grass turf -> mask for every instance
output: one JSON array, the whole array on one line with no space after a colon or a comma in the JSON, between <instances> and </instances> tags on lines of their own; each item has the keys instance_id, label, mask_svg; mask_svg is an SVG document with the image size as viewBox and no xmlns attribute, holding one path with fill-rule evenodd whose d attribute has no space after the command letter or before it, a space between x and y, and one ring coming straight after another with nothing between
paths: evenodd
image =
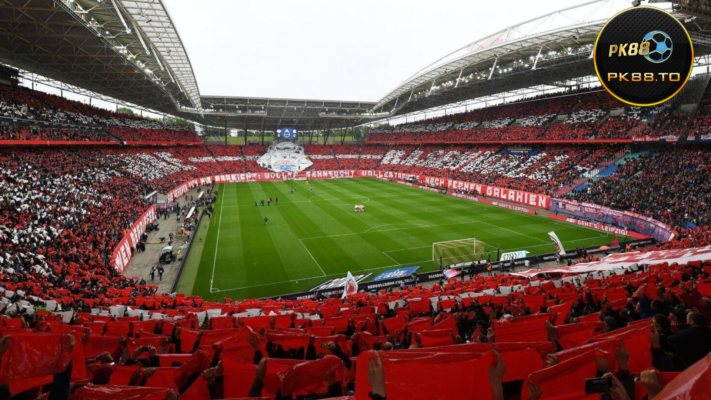
<instances>
[{"instance_id":1,"label":"grass turf","mask_svg":"<svg viewBox=\"0 0 711 400\"><path fill-rule=\"evenodd\" d=\"M338 179L331 180L299 181L228 184L217 185L219 196L212 219L203 218L196 243L202 238L202 245L193 248L178 286L179 291L187 294L200 295L207 300L257 298L304 291L328 279L342 277L349 271L355 275L411 266L421 266L420 272L439 269L438 264L432 260L432 243L473 237L484 242L495 258L497 246L502 252L528 250L534 255L554 252L555 248L547 233L554 230L566 248L599 246L609 244L613 239L611 234L544 218L375 179ZM279 205L255 206L255 202L271 197L279 197ZM354 204L365 204L365 213L354 213ZM295 194L287 194L291 187L298 188ZM263 221L265 215L269 220L266 227ZM315 194L310 194L310 186L314 186Z\"/></svg>"}]
</instances>

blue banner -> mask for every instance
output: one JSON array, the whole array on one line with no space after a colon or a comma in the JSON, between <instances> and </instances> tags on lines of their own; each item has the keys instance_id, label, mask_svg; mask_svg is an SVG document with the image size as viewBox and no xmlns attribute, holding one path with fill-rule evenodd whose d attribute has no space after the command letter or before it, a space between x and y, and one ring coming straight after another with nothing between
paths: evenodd
<instances>
[{"instance_id":1,"label":"blue banner","mask_svg":"<svg viewBox=\"0 0 711 400\"><path fill-rule=\"evenodd\" d=\"M296 128L290 127L281 127L276 130L277 139L282 140L287 140L294 141L298 139L298 132Z\"/></svg>"},{"instance_id":2,"label":"blue banner","mask_svg":"<svg viewBox=\"0 0 711 400\"><path fill-rule=\"evenodd\" d=\"M412 274L421 267L419 266L415 266L413 267L402 268L398 269L385 271L380 274L370 281L373 282L404 277Z\"/></svg>"}]
</instances>

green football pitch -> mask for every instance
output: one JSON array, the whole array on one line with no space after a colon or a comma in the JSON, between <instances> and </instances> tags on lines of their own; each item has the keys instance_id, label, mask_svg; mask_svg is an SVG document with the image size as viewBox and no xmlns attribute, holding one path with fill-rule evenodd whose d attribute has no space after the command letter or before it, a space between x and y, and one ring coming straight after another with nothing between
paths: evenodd
<instances>
[{"instance_id":1,"label":"green football pitch","mask_svg":"<svg viewBox=\"0 0 711 400\"><path fill-rule=\"evenodd\" d=\"M554 230L566 248L599 246L609 244L613 239L611 234L540 217L375 179L336 179L330 180L246 183L217 185L219 196L211 219L203 218L178 286L179 292L201 296L207 300L258 298L298 292L307 290L329 279L343 277L349 271L355 275L369 273L377 274L386 270L420 265L420 272L439 269L438 263L432 260L432 243L472 238L484 242L494 258L498 247L503 252L527 250L534 254L554 253L555 248L547 233ZM255 201L279 198L279 204L255 206ZM355 204L365 204L365 213L354 213ZM287 193L293 186L297 188L294 194ZM312 185L315 193L309 192Z\"/></svg>"}]
</instances>

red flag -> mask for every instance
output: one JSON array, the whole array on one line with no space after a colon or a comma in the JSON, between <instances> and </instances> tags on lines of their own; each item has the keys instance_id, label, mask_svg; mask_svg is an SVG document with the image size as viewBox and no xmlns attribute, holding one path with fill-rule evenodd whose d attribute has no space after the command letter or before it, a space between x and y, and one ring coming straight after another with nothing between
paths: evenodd
<instances>
[{"instance_id":1,"label":"red flag","mask_svg":"<svg viewBox=\"0 0 711 400\"><path fill-rule=\"evenodd\" d=\"M409 307L410 313L413 315L426 314L430 313L430 309L431 303L429 299L420 299L422 300L409 301Z\"/></svg>"},{"instance_id":2,"label":"red flag","mask_svg":"<svg viewBox=\"0 0 711 400\"><path fill-rule=\"evenodd\" d=\"M461 344L453 346L446 346L401 350L397 354L409 353L422 354L426 353L430 354L437 353L469 353L477 357L482 355L491 350L498 350L506 367L506 371L504 377L504 382L508 382L516 380L525 380L531 373L541 369L543 366L543 360L547 354L552 353L554 346L552 342L537 342L533 343L473 343Z\"/></svg>"},{"instance_id":3,"label":"red flag","mask_svg":"<svg viewBox=\"0 0 711 400\"><path fill-rule=\"evenodd\" d=\"M446 329L450 330L456 335L458 334L458 330L457 323L454 317L449 317L444 320L434 325L429 329L427 330L435 330Z\"/></svg>"},{"instance_id":4,"label":"red flag","mask_svg":"<svg viewBox=\"0 0 711 400\"><path fill-rule=\"evenodd\" d=\"M555 321L555 325L562 325L565 321L565 320L571 309L574 302L570 301L561 304L549 307L550 313L558 313Z\"/></svg>"},{"instance_id":5,"label":"red flag","mask_svg":"<svg viewBox=\"0 0 711 400\"><path fill-rule=\"evenodd\" d=\"M324 320L323 326L328 327L335 327L337 333L346 333L348 330L348 317L342 316L343 317L328 318Z\"/></svg>"},{"instance_id":6,"label":"red flag","mask_svg":"<svg viewBox=\"0 0 711 400\"><path fill-rule=\"evenodd\" d=\"M304 329L304 331L308 334L310 334L318 337L319 336L331 336L335 334L335 328L330 326L323 326L319 327L309 327Z\"/></svg>"},{"instance_id":7,"label":"red flag","mask_svg":"<svg viewBox=\"0 0 711 400\"><path fill-rule=\"evenodd\" d=\"M540 311L541 307L545 305L544 295L524 295L523 298L524 303L531 311L533 313Z\"/></svg>"},{"instance_id":8,"label":"red flag","mask_svg":"<svg viewBox=\"0 0 711 400\"><path fill-rule=\"evenodd\" d=\"M411 332L420 332L432 328L432 318L423 318L421 319L414 319L410 321L407 325L408 330Z\"/></svg>"},{"instance_id":9,"label":"red flag","mask_svg":"<svg viewBox=\"0 0 711 400\"><path fill-rule=\"evenodd\" d=\"M72 358L72 348L70 335L65 333L18 333L10 335L10 345L3 357L3 367L0 371L0 382L4 382L50 376L65 370ZM13 388L13 393L17 392Z\"/></svg>"},{"instance_id":10,"label":"red flag","mask_svg":"<svg viewBox=\"0 0 711 400\"><path fill-rule=\"evenodd\" d=\"M234 319L230 316L218 316L210 319L211 328L212 330L223 329L230 329L234 328Z\"/></svg>"},{"instance_id":11,"label":"red flag","mask_svg":"<svg viewBox=\"0 0 711 400\"><path fill-rule=\"evenodd\" d=\"M535 320L530 323L519 323L518 321L505 325L499 325L493 327L496 337L496 343L507 342L539 342L547 340L547 333L545 325L545 320L539 319L540 320Z\"/></svg>"},{"instance_id":12,"label":"red flag","mask_svg":"<svg viewBox=\"0 0 711 400\"><path fill-rule=\"evenodd\" d=\"M711 356L706 356L684 371L680 374L668 384L664 388L654 399L659 400L694 399L698 399L707 398L711 390Z\"/></svg>"},{"instance_id":13,"label":"red flag","mask_svg":"<svg viewBox=\"0 0 711 400\"><path fill-rule=\"evenodd\" d=\"M587 342L591 337L592 339L595 330L603 328L605 324L599 321L600 322L584 322L557 326L556 328L558 335L558 342L564 350L579 346Z\"/></svg>"},{"instance_id":14,"label":"red flag","mask_svg":"<svg viewBox=\"0 0 711 400\"><path fill-rule=\"evenodd\" d=\"M232 363L223 359L224 376L223 393L225 398L234 398L247 397L251 388L255 376L256 366L252 364L238 363Z\"/></svg>"},{"instance_id":15,"label":"red flag","mask_svg":"<svg viewBox=\"0 0 711 400\"><path fill-rule=\"evenodd\" d=\"M336 373L336 380L345 386L346 372L343 362L338 358L332 355L328 355L323 358L318 360L302 362L278 373L278 376L281 383L281 395L292 395L323 394L327 392L327 385L323 378L332 373Z\"/></svg>"},{"instance_id":16,"label":"red flag","mask_svg":"<svg viewBox=\"0 0 711 400\"><path fill-rule=\"evenodd\" d=\"M552 366L533 373L522 386L521 398L528 398L528 381L532 380L537 383L542 392L542 398L549 399L599 399L600 394L593 394L589 395L585 393L585 379L596 377L596 357L594 351L589 351L582 354Z\"/></svg>"},{"instance_id":17,"label":"red flag","mask_svg":"<svg viewBox=\"0 0 711 400\"><path fill-rule=\"evenodd\" d=\"M383 326L386 328L388 334L393 335L398 331L400 331L404 329L406 321L405 317L400 316L398 317L388 318L381 321Z\"/></svg>"},{"instance_id":18,"label":"red flag","mask_svg":"<svg viewBox=\"0 0 711 400\"><path fill-rule=\"evenodd\" d=\"M430 347L450 345L454 344L454 340L450 329L431 329L418 333L421 343L423 347Z\"/></svg>"},{"instance_id":19,"label":"red flag","mask_svg":"<svg viewBox=\"0 0 711 400\"><path fill-rule=\"evenodd\" d=\"M657 376L659 383L665 386L667 385L681 373L675 372L657 372ZM635 400L644 400L648 397L648 392L642 382L637 382L635 389Z\"/></svg>"},{"instance_id":20,"label":"red flag","mask_svg":"<svg viewBox=\"0 0 711 400\"><path fill-rule=\"evenodd\" d=\"M651 329L651 325L639 327L634 325L631 330L627 328L611 332L606 335L597 336L592 338L590 342L597 343L603 341L612 340L614 345L618 344L620 339L622 339L630 356L628 363L629 370L631 374L638 374L652 367L651 344L649 340L649 333Z\"/></svg>"},{"instance_id":21,"label":"red flag","mask_svg":"<svg viewBox=\"0 0 711 400\"><path fill-rule=\"evenodd\" d=\"M113 353L117 349L118 345L118 337L109 337L90 335L86 339L83 343L84 349L84 356L88 358L95 357L104 352Z\"/></svg>"},{"instance_id":22,"label":"red flag","mask_svg":"<svg viewBox=\"0 0 711 400\"><path fill-rule=\"evenodd\" d=\"M380 352L386 379L386 391L388 398L416 400L447 399L458 399L467 393L482 399L491 397L491 387L488 375L488 368L494 364L494 353L490 352L478 357L471 354L454 353L446 354L430 354L415 358L405 358L394 352ZM365 352L360 355L356 363L356 400L368 400L371 389L368 377L369 358L374 356L372 352ZM446 384L433 384L433 382L446 382ZM452 373L457 374L454 380Z\"/></svg>"},{"instance_id":23,"label":"red flag","mask_svg":"<svg viewBox=\"0 0 711 400\"><path fill-rule=\"evenodd\" d=\"M310 339L314 336L305 333L289 332L284 332L270 331L266 333L266 340L276 346L281 346L285 350L298 349L301 347L307 348Z\"/></svg>"}]
</instances>

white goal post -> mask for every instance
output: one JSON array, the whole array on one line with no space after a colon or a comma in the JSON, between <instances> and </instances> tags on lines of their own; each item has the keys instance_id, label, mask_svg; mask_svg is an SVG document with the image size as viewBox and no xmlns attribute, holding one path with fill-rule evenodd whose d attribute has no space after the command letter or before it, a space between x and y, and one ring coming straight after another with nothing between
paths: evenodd
<instances>
[{"instance_id":1,"label":"white goal post","mask_svg":"<svg viewBox=\"0 0 711 400\"><path fill-rule=\"evenodd\" d=\"M432 260L447 265L464 263L478 261L485 259L485 243L475 238L463 239L433 243L432 248Z\"/></svg>"}]
</instances>

